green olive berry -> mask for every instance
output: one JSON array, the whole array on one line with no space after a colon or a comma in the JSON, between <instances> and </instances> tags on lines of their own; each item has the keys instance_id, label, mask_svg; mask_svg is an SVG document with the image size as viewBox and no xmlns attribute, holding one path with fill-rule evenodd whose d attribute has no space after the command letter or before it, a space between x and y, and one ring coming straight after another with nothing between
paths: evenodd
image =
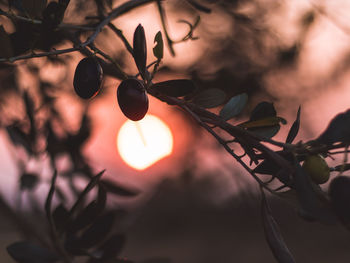
<instances>
[{"instance_id":1,"label":"green olive berry","mask_svg":"<svg viewBox=\"0 0 350 263\"><path fill-rule=\"evenodd\" d=\"M143 84L140 80L131 78L122 81L119 86L117 92L117 97L120 108L125 116L133 121L137 121L142 119L148 111L149 103L145 88Z\"/></svg>"},{"instance_id":2,"label":"green olive berry","mask_svg":"<svg viewBox=\"0 0 350 263\"><path fill-rule=\"evenodd\" d=\"M96 59L92 57L88 57L81 60L77 66L75 71L73 83L74 89L78 96L84 99L89 99L97 95L100 90L102 82L103 74L102 68Z\"/></svg>"},{"instance_id":3,"label":"green olive berry","mask_svg":"<svg viewBox=\"0 0 350 263\"><path fill-rule=\"evenodd\" d=\"M303 164L303 168L314 182L317 184L321 184L325 183L329 180L330 174L330 170L326 162L322 156L320 155L309 155L311 156L307 156Z\"/></svg>"}]
</instances>

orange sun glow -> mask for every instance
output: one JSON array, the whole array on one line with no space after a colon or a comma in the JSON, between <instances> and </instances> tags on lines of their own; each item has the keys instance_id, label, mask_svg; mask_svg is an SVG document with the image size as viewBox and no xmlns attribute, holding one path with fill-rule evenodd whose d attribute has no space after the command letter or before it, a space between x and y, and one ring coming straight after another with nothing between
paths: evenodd
<instances>
[{"instance_id":1,"label":"orange sun glow","mask_svg":"<svg viewBox=\"0 0 350 263\"><path fill-rule=\"evenodd\" d=\"M165 157L171 154L173 147L173 137L170 129L162 120L152 115L147 115L141 120L136 122L129 120L122 125L117 136L117 145L118 151L122 159L131 167L138 170L143 170Z\"/></svg>"}]
</instances>

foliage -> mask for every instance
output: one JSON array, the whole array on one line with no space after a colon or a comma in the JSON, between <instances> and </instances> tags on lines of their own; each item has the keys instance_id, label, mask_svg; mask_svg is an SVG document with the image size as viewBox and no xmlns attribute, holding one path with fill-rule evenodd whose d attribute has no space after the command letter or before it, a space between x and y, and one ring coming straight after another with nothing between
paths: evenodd
<instances>
[{"instance_id":1,"label":"foliage","mask_svg":"<svg viewBox=\"0 0 350 263\"><path fill-rule=\"evenodd\" d=\"M69 63L69 57L60 56L74 52L80 52L93 61L95 70L86 69L78 71L78 82L83 81L83 87L89 74L94 74L95 86L91 83L93 92L82 98L90 98L100 90L102 67L104 74L123 81L118 90L118 102L124 114L134 120L142 119L148 109L148 95L153 96L159 100L179 108L213 136L232 157L260 185L262 196L262 216L266 239L277 262L294 262L293 257L283 240L265 197L267 192L288 202L294 201L298 208L298 214L304 219L330 224L340 221L348 227L349 217L346 209L350 200L348 194L337 194L338 180L344 180L341 174L350 167L346 160L350 138L349 129L350 110L339 114L331 121L327 129L318 137L311 141L293 143L298 134L301 124L301 107L298 108L295 120L284 142L272 140L286 120L278 115L273 104L267 101L259 102L251 112L249 120L239 124L235 118L245 111L250 94L246 91L229 94L218 87L203 89L192 79L177 79L154 83L154 77L160 71L166 43L171 54L175 55L174 45L186 41L196 40L195 31L200 21L200 17L193 23L183 20L179 21L189 26L189 32L179 41L172 40L167 29L166 14L163 1L149 0L130 0L113 8L112 1L94 1L96 6L95 16L86 17L81 24L64 24L64 15L71 1L63 0L50 2L39 0L1 2L0 15L8 18L15 28L14 33L7 33L4 27L0 26L0 62L4 68L16 66L19 61L43 57L55 63ZM96 175L82 154L82 148L90 136L91 124L87 112L82 117L80 127L76 133L66 129L62 117L54 105L55 98L52 94L53 87L46 83L40 83L38 104L33 91L14 91L22 95L25 112L25 118L1 122L13 144L25 150L28 155L37 157L47 153L49 157L53 175L45 206L45 212L49 228L49 241L33 233L40 245L29 241L20 241L8 246L8 252L17 262L72 262L78 257L84 256L88 258L87 262L132 262L118 257L126 240L124 233L113 232L113 224L118 221L117 212L106 209L107 194L132 198L139 192L103 178L104 170ZM147 66L146 31L140 23L135 30L132 46L120 30L112 24L113 20L135 8L155 2L160 16L164 34L165 44L161 31L155 35L153 53L155 60ZM329 194L310 178L309 170L301 165L309 156L320 155L329 158L338 153L336 149L343 149L344 162L328 169L337 174ZM138 70L137 76L126 73L119 61L99 48L94 40L108 27L122 40L126 51L131 54ZM19 164L21 171L20 190L32 191L41 181L40 177L26 171L23 164ZM69 208L65 204L66 196L56 183L58 179L67 181L75 197L75 203ZM69 171L58 171L56 161L60 155L68 155L73 165ZM297 52L296 48L280 55L281 64L293 60ZM73 183L72 178L79 176L87 181L86 188L80 192ZM186 1L199 12L209 13L210 8L195 1ZM51 208L54 194L61 200L58 206ZM64 49L57 48L64 42L70 43L71 47ZM207 109L222 107L218 115ZM233 147L240 147L244 154L239 156ZM87 202L93 190L97 190L92 201ZM271 179L265 182L261 174L270 175ZM249 17L238 16L239 21L249 21ZM45 111L44 118L38 116ZM278 188L273 188L277 180ZM64 131L59 132L57 126Z\"/></svg>"}]
</instances>

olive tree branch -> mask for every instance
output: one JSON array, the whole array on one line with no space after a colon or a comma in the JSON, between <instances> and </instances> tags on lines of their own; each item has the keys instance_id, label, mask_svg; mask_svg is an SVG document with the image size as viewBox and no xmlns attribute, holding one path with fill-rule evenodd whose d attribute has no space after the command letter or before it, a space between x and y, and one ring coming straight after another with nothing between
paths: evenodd
<instances>
[{"instance_id":1,"label":"olive tree branch","mask_svg":"<svg viewBox=\"0 0 350 263\"><path fill-rule=\"evenodd\" d=\"M94 29L94 32L83 42L76 47L60 50L56 50L48 52L36 53L32 54L24 55L8 58L0 58L0 62L13 62L19 60L48 56L53 55L59 55L74 52L86 47L94 42L94 41L105 26L109 24L112 20L121 15L135 8L154 1L156 0L130 0L111 11L108 16L103 19Z\"/></svg>"}]
</instances>

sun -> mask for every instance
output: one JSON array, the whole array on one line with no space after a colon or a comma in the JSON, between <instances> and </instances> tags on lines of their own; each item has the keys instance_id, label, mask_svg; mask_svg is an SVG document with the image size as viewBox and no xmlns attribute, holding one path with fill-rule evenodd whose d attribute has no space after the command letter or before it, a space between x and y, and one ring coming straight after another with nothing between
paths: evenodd
<instances>
[{"instance_id":1,"label":"sun","mask_svg":"<svg viewBox=\"0 0 350 263\"><path fill-rule=\"evenodd\" d=\"M145 169L167 156L171 154L173 147L173 136L169 127L160 119L152 115L147 114L142 120L136 122L129 120L122 125L117 136L117 148L120 155L124 162L134 169L141 170Z\"/></svg>"}]
</instances>

